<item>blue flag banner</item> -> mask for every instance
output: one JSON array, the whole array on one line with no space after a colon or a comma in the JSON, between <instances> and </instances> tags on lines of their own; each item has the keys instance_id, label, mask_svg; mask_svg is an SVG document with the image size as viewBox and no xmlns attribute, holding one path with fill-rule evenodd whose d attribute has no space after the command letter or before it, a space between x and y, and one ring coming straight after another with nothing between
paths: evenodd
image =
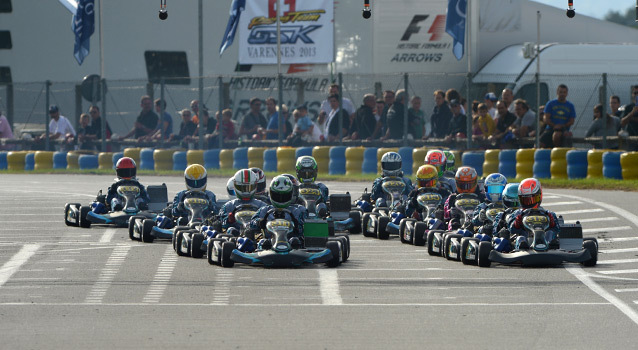
<instances>
[{"instance_id":1,"label":"blue flag banner","mask_svg":"<svg viewBox=\"0 0 638 350\"><path fill-rule=\"evenodd\" d=\"M465 33L467 0L448 0L448 5L446 21L446 31L453 39L453 53L458 60L461 60L464 54Z\"/></svg>"},{"instance_id":2,"label":"blue flag banner","mask_svg":"<svg viewBox=\"0 0 638 350\"><path fill-rule=\"evenodd\" d=\"M228 23L224 35L222 42L220 46L220 56L228 47L232 45L239 22L240 17L241 13L245 8L246 0L233 0L231 6Z\"/></svg>"},{"instance_id":3,"label":"blue flag banner","mask_svg":"<svg viewBox=\"0 0 638 350\"><path fill-rule=\"evenodd\" d=\"M85 57L89 54L90 46L90 38L94 31L94 0L79 0L78 2L77 11L73 17L72 29L75 35L74 56L80 65L82 64Z\"/></svg>"}]
</instances>

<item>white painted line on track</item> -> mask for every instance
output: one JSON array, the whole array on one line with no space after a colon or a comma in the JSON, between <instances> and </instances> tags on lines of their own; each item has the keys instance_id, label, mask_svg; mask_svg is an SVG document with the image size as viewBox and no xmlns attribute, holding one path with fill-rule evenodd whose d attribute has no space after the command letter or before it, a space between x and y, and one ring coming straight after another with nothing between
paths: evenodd
<instances>
[{"instance_id":1,"label":"white painted line on track","mask_svg":"<svg viewBox=\"0 0 638 350\"><path fill-rule=\"evenodd\" d=\"M610 254L619 253L634 252L638 251L638 248L620 248L618 249L613 249L599 250L599 254Z\"/></svg>"},{"instance_id":2,"label":"white painted line on track","mask_svg":"<svg viewBox=\"0 0 638 350\"><path fill-rule=\"evenodd\" d=\"M543 196L543 199L559 199L562 197L555 195L546 195L548 196Z\"/></svg>"},{"instance_id":3,"label":"white painted line on track","mask_svg":"<svg viewBox=\"0 0 638 350\"><path fill-rule=\"evenodd\" d=\"M574 205L581 204L584 202L578 201L565 201L563 202L555 202L543 203L543 207L547 206L550 207L555 206Z\"/></svg>"},{"instance_id":4,"label":"white painted line on track","mask_svg":"<svg viewBox=\"0 0 638 350\"><path fill-rule=\"evenodd\" d=\"M340 294L338 274L337 270L333 269L324 269L319 271L319 277L320 287L322 302L325 305L342 305L343 301Z\"/></svg>"},{"instance_id":5,"label":"white painted line on track","mask_svg":"<svg viewBox=\"0 0 638 350\"><path fill-rule=\"evenodd\" d=\"M582 231L583 233L598 232L602 233L606 232L617 231L630 230L633 228L629 226L618 226L616 227L592 228L584 229Z\"/></svg>"},{"instance_id":6,"label":"white painted line on track","mask_svg":"<svg viewBox=\"0 0 638 350\"><path fill-rule=\"evenodd\" d=\"M617 242L637 241L638 241L638 237L621 237L617 238L607 238L599 239L599 243L602 242L608 243Z\"/></svg>"},{"instance_id":7,"label":"white painted line on track","mask_svg":"<svg viewBox=\"0 0 638 350\"><path fill-rule=\"evenodd\" d=\"M159 265L154 278L143 300L144 303L158 303L167 287L177 262L177 257L172 248L169 244L166 249L165 253Z\"/></svg>"},{"instance_id":8,"label":"white painted line on track","mask_svg":"<svg viewBox=\"0 0 638 350\"><path fill-rule=\"evenodd\" d=\"M99 243L109 243L114 235L117 231L117 230L113 228L109 228L105 230L105 231L101 238L100 237Z\"/></svg>"},{"instance_id":9,"label":"white painted line on track","mask_svg":"<svg viewBox=\"0 0 638 350\"><path fill-rule=\"evenodd\" d=\"M638 288L626 288L624 289L615 289L615 291L619 293L628 292L638 292Z\"/></svg>"},{"instance_id":10,"label":"white painted line on track","mask_svg":"<svg viewBox=\"0 0 638 350\"><path fill-rule=\"evenodd\" d=\"M577 221L581 222L579 223L594 222L613 221L619 220L619 218L617 217L602 217L598 218L591 218L572 220L565 220L565 223L574 223Z\"/></svg>"},{"instance_id":11,"label":"white painted line on track","mask_svg":"<svg viewBox=\"0 0 638 350\"><path fill-rule=\"evenodd\" d=\"M230 286L234 279L234 274L232 270L228 269L216 269L216 280L215 287L213 291L213 300L210 304L217 305L228 305L230 297Z\"/></svg>"},{"instance_id":12,"label":"white painted line on track","mask_svg":"<svg viewBox=\"0 0 638 350\"><path fill-rule=\"evenodd\" d=\"M268 307L282 308L287 307L297 308L300 307L331 307L335 306L342 307L412 307L416 306L433 307L482 307L491 308L495 306L515 307L542 306L554 307L559 306L610 306L610 303L606 302L602 303L586 302L576 303L578 302L564 303L556 302L558 303L393 303L395 304L388 303L384 304L380 303L358 303L334 305L330 304L291 303L283 304L268 304L264 303L256 304L232 304L231 307L242 307L253 308L257 307L261 309ZM9 302L7 303L0 303L0 306L89 306L94 305L120 307L125 306L150 306L185 307L190 306L201 307L210 306L210 304L198 303L160 303L156 304L142 303L45 303L19 302Z\"/></svg>"},{"instance_id":13,"label":"white painted line on track","mask_svg":"<svg viewBox=\"0 0 638 350\"><path fill-rule=\"evenodd\" d=\"M614 260L608 260L598 261L597 264L617 264L634 263L638 262L638 259L618 259Z\"/></svg>"},{"instance_id":14,"label":"white painted line on track","mask_svg":"<svg viewBox=\"0 0 638 350\"><path fill-rule=\"evenodd\" d=\"M118 272L130 249L130 246L116 246L113 252L107 261L105 266L102 270L98 279L94 285L91 291L85 299L85 303L101 304L103 299L115 276Z\"/></svg>"},{"instance_id":15,"label":"white painted line on track","mask_svg":"<svg viewBox=\"0 0 638 350\"><path fill-rule=\"evenodd\" d=\"M0 287L5 284L12 275L18 271L20 267L28 261L30 257L32 257L41 246L38 244L28 244L23 246L21 250L17 253L8 261L0 268Z\"/></svg>"},{"instance_id":16,"label":"white painted line on track","mask_svg":"<svg viewBox=\"0 0 638 350\"><path fill-rule=\"evenodd\" d=\"M638 227L638 216L637 216L630 212L617 206L602 202L596 202L592 204L602 207L613 212L613 213L622 217L632 222L634 226ZM561 195L561 196L579 200L588 202L592 201L583 197L571 195Z\"/></svg>"},{"instance_id":17,"label":"white painted line on track","mask_svg":"<svg viewBox=\"0 0 638 350\"><path fill-rule=\"evenodd\" d=\"M58 217L61 215L58 213L14 213L10 214L4 213L0 213L0 216L54 216Z\"/></svg>"},{"instance_id":18,"label":"white painted line on track","mask_svg":"<svg viewBox=\"0 0 638 350\"><path fill-rule=\"evenodd\" d=\"M606 210L599 208L594 208L590 209L573 210L567 211L562 211L559 213L558 214L562 215L579 214L588 213L603 212Z\"/></svg>"},{"instance_id":19,"label":"white painted line on track","mask_svg":"<svg viewBox=\"0 0 638 350\"><path fill-rule=\"evenodd\" d=\"M621 270L617 270L601 271L596 271L599 273L605 275L625 274L638 273L638 269L625 269Z\"/></svg>"},{"instance_id":20,"label":"white painted line on track","mask_svg":"<svg viewBox=\"0 0 638 350\"><path fill-rule=\"evenodd\" d=\"M603 288L591 279L585 271L580 267L576 265L568 265L564 268L594 292L612 304L627 316L635 323L638 325L638 312L625 303L617 297L608 292Z\"/></svg>"}]
</instances>

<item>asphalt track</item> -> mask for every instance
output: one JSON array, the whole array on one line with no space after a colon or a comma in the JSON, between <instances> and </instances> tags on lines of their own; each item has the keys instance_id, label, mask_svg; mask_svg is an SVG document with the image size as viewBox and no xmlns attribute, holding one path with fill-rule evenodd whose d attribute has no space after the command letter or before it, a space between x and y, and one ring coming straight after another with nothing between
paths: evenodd
<instances>
[{"instance_id":1,"label":"asphalt track","mask_svg":"<svg viewBox=\"0 0 638 350\"><path fill-rule=\"evenodd\" d=\"M144 243L129 241L126 230L93 226L90 230L64 226L63 207L65 202L90 202L99 188L105 188L113 181L111 176L71 175L4 175L0 175L0 342L3 349L56 349L193 348L246 349L250 348L323 349L453 348L568 349L635 348L638 336L638 193L602 191L545 190L544 206L563 215L567 222L581 220L586 236L596 236L600 243L599 265L589 269L573 263L551 268L528 268L496 266L486 269L428 256L424 248L401 244L396 236L385 242L353 234L350 260L334 270L320 265L294 269L266 269L236 265L232 270L210 265L203 259L177 257L167 242ZM184 186L180 177L142 177L143 184L167 183L170 197ZM360 193L368 183L325 182L333 193ZM209 188L223 198L226 179L209 179Z\"/></svg>"}]
</instances>

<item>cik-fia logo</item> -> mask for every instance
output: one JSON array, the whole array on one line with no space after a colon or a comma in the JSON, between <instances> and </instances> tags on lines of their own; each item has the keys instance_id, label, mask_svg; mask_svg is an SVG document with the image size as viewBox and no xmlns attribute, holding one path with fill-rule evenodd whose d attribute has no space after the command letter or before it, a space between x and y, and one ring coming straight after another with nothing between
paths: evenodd
<instances>
[{"instance_id":1,"label":"cik-fia logo","mask_svg":"<svg viewBox=\"0 0 638 350\"><path fill-rule=\"evenodd\" d=\"M281 44L296 44L300 39L303 43L310 44L314 44L314 42L308 34L322 27L322 25L312 24L307 25L303 22L317 22L326 11L322 9L306 10L296 11L296 0L281 0L283 4L288 6L288 11L284 12L280 19L282 25L280 26L281 38ZM276 16L276 0L269 0L268 9L268 17L262 16L252 18L248 26L251 31L247 43L256 45L273 44L277 44Z\"/></svg>"}]
</instances>

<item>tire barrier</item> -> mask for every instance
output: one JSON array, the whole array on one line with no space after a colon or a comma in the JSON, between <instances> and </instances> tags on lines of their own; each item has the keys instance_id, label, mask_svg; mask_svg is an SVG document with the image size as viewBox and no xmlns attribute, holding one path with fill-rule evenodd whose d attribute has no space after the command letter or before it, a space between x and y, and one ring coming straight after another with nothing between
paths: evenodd
<instances>
[{"instance_id":1,"label":"tire barrier","mask_svg":"<svg viewBox=\"0 0 638 350\"><path fill-rule=\"evenodd\" d=\"M173 170L173 155L175 150L156 149L153 153L154 165L154 170L159 171L166 171Z\"/></svg>"},{"instance_id":2,"label":"tire barrier","mask_svg":"<svg viewBox=\"0 0 638 350\"><path fill-rule=\"evenodd\" d=\"M622 179L622 170L620 162L621 152L605 152L602 157L603 169L603 175L605 178Z\"/></svg>"},{"instance_id":3,"label":"tire barrier","mask_svg":"<svg viewBox=\"0 0 638 350\"><path fill-rule=\"evenodd\" d=\"M35 161L34 168L35 170L50 169L54 168L53 167L53 158L54 152L44 151L36 151L34 157L34 163Z\"/></svg>"},{"instance_id":4,"label":"tire barrier","mask_svg":"<svg viewBox=\"0 0 638 350\"><path fill-rule=\"evenodd\" d=\"M79 156L78 161L78 165L81 170L92 169L97 169L99 166L99 162L98 155L91 155L83 154Z\"/></svg>"},{"instance_id":5,"label":"tire barrier","mask_svg":"<svg viewBox=\"0 0 638 350\"><path fill-rule=\"evenodd\" d=\"M467 152L463 153L462 158L462 162L463 166L468 166L473 167L476 171L480 178L483 174L483 165L485 160L485 156L484 152L480 151L475 151L471 152Z\"/></svg>"},{"instance_id":6,"label":"tire barrier","mask_svg":"<svg viewBox=\"0 0 638 350\"><path fill-rule=\"evenodd\" d=\"M550 166L551 176L552 179L567 179L567 168L566 153L572 149L568 148L564 148L553 148L551 151L551 162Z\"/></svg>"},{"instance_id":7,"label":"tire barrier","mask_svg":"<svg viewBox=\"0 0 638 350\"><path fill-rule=\"evenodd\" d=\"M173 168L171 169L175 170L182 171L186 169L187 165L187 152L185 151L178 151L174 152L172 157L173 163Z\"/></svg>"},{"instance_id":8,"label":"tire barrier","mask_svg":"<svg viewBox=\"0 0 638 350\"><path fill-rule=\"evenodd\" d=\"M266 149L265 147L249 147L247 153L248 163L248 167L251 168L255 167L258 168L263 169L264 159L264 153Z\"/></svg>"},{"instance_id":9,"label":"tire barrier","mask_svg":"<svg viewBox=\"0 0 638 350\"><path fill-rule=\"evenodd\" d=\"M219 154L220 158L220 169L232 169L233 165L233 150L231 149L222 149Z\"/></svg>"},{"instance_id":10,"label":"tire barrier","mask_svg":"<svg viewBox=\"0 0 638 350\"><path fill-rule=\"evenodd\" d=\"M55 152L53 155L53 169L66 169L67 167L67 153L65 152Z\"/></svg>"},{"instance_id":11,"label":"tire barrier","mask_svg":"<svg viewBox=\"0 0 638 350\"><path fill-rule=\"evenodd\" d=\"M72 151L71 151L67 153L67 169L79 169L79 165L78 162L80 154L76 152Z\"/></svg>"},{"instance_id":12,"label":"tire barrier","mask_svg":"<svg viewBox=\"0 0 638 350\"><path fill-rule=\"evenodd\" d=\"M533 173L532 175L537 178L551 178L551 149L537 149L534 154Z\"/></svg>"},{"instance_id":13,"label":"tire barrier","mask_svg":"<svg viewBox=\"0 0 638 350\"><path fill-rule=\"evenodd\" d=\"M314 147L300 147L296 149L295 154L295 158L297 159L302 156L312 156L313 148Z\"/></svg>"},{"instance_id":14,"label":"tire barrier","mask_svg":"<svg viewBox=\"0 0 638 350\"><path fill-rule=\"evenodd\" d=\"M7 152L0 152L0 170L6 170L8 167L7 156Z\"/></svg>"},{"instance_id":15,"label":"tire barrier","mask_svg":"<svg viewBox=\"0 0 638 350\"><path fill-rule=\"evenodd\" d=\"M277 156L277 168L276 172L283 173L295 174L295 166L296 162L295 153L296 149L288 147L278 147L276 152ZM328 164L327 162L323 164Z\"/></svg>"},{"instance_id":16,"label":"tire barrier","mask_svg":"<svg viewBox=\"0 0 638 350\"><path fill-rule=\"evenodd\" d=\"M412 174L416 174L417 171L419 167L425 164L424 160L427 153L429 149L427 148L414 148L412 152Z\"/></svg>"},{"instance_id":17,"label":"tire barrier","mask_svg":"<svg viewBox=\"0 0 638 350\"><path fill-rule=\"evenodd\" d=\"M138 166L139 168L140 160L140 156L141 148L125 148L123 151L123 156L132 158Z\"/></svg>"},{"instance_id":18,"label":"tire barrier","mask_svg":"<svg viewBox=\"0 0 638 350\"><path fill-rule=\"evenodd\" d=\"M330 146L315 146L312 151L312 155L315 159L317 163L320 172L327 173L329 168L329 164L330 158L329 159Z\"/></svg>"},{"instance_id":19,"label":"tire barrier","mask_svg":"<svg viewBox=\"0 0 638 350\"><path fill-rule=\"evenodd\" d=\"M345 154L346 150L346 146L333 146L330 150L329 157L330 159L328 169L329 167L329 175L342 175L346 173L346 156Z\"/></svg>"},{"instance_id":20,"label":"tire barrier","mask_svg":"<svg viewBox=\"0 0 638 350\"><path fill-rule=\"evenodd\" d=\"M233 152L233 168L236 169L242 169L249 168L248 148L246 147L242 147L240 148L236 148Z\"/></svg>"},{"instance_id":21,"label":"tire barrier","mask_svg":"<svg viewBox=\"0 0 638 350\"><path fill-rule=\"evenodd\" d=\"M398 151L402 158L402 170L404 174L404 176L408 176L416 172L417 171L413 171L413 152L414 148L412 147L401 147Z\"/></svg>"},{"instance_id":22,"label":"tire barrier","mask_svg":"<svg viewBox=\"0 0 638 350\"><path fill-rule=\"evenodd\" d=\"M187 166L194 164L204 165L204 151L202 150L188 150L186 154L187 160Z\"/></svg>"},{"instance_id":23,"label":"tire barrier","mask_svg":"<svg viewBox=\"0 0 638 350\"><path fill-rule=\"evenodd\" d=\"M98 155L98 169L104 170L113 169L112 162L113 153L111 152L100 152Z\"/></svg>"},{"instance_id":24,"label":"tire barrier","mask_svg":"<svg viewBox=\"0 0 638 350\"><path fill-rule=\"evenodd\" d=\"M25 168L25 159L27 152L25 151L12 151L7 153L7 166L8 170L18 170L23 171Z\"/></svg>"},{"instance_id":25,"label":"tire barrier","mask_svg":"<svg viewBox=\"0 0 638 350\"><path fill-rule=\"evenodd\" d=\"M364 174L377 174L377 156L378 148L374 147L366 147L363 153L363 158L361 172Z\"/></svg>"},{"instance_id":26,"label":"tire barrier","mask_svg":"<svg viewBox=\"0 0 638 350\"><path fill-rule=\"evenodd\" d=\"M587 177L587 170L588 166L587 159L587 150L571 150L566 153L567 171L567 175L569 179L581 179Z\"/></svg>"},{"instance_id":27,"label":"tire barrier","mask_svg":"<svg viewBox=\"0 0 638 350\"><path fill-rule=\"evenodd\" d=\"M212 149L210 150L206 150L203 155L204 161L204 165L206 169L219 169L220 167L220 149Z\"/></svg>"},{"instance_id":28,"label":"tire barrier","mask_svg":"<svg viewBox=\"0 0 638 350\"><path fill-rule=\"evenodd\" d=\"M276 172L277 170L277 149L266 149L263 154L263 166L262 170L266 172Z\"/></svg>"},{"instance_id":29,"label":"tire barrier","mask_svg":"<svg viewBox=\"0 0 638 350\"><path fill-rule=\"evenodd\" d=\"M381 174L382 173L381 164L381 159L384 154L388 152L398 152L398 148L379 148L377 151L377 173Z\"/></svg>"},{"instance_id":30,"label":"tire barrier","mask_svg":"<svg viewBox=\"0 0 638 350\"><path fill-rule=\"evenodd\" d=\"M499 172L499 158L500 150L492 149L485 151L483 167L483 173L486 174L496 173Z\"/></svg>"},{"instance_id":31,"label":"tire barrier","mask_svg":"<svg viewBox=\"0 0 638 350\"><path fill-rule=\"evenodd\" d=\"M603 178L603 174L602 169L603 168L602 159L603 154L609 150L592 149L587 152L587 161L588 165L587 172L587 179L599 178Z\"/></svg>"},{"instance_id":32,"label":"tire barrier","mask_svg":"<svg viewBox=\"0 0 638 350\"><path fill-rule=\"evenodd\" d=\"M28 152L25 156L25 165L24 170L29 171L30 171L34 170L35 166L35 152Z\"/></svg>"},{"instance_id":33,"label":"tire barrier","mask_svg":"<svg viewBox=\"0 0 638 350\"><path fill-rule=\"evenodd\" d=\"M499 161L498 172L502 174L509 179L516 177L516 156L517 150L501 150L499 154Z\"/></svg>"},{"instance_id":34,"label":"tire barrier","mask_svg":"<svg viewBox=\"0 0 638 350\"><path fill-rule=\"evenodd\" d=\"M345 174L348 176L358 175L362 173L362 166L364 157L364 153L366 149L363 147L348 147L345 151Z\"/></svg>"},{"instance_id":35,"label":"tire barrier","mask_svg":"<svg viewBox=\"0 0 638 350\"><path fill-rule=\"evenodd\" d=\"M516 155L516 178L520 179L529 178L534 176L535 153L535 149L518 149Z\"/></svg>"},{"instance_id":36,"label":"tire barrier","mask_svg":"<svg viewBox=\"0 0 638 350\"><path fill-rule=\"evenodd\" d=\"M462 161L462 156L463 152L462 151L454 150L450 152L455 155L455 168L458 168L460 165Z\"/></svg>"},{"instance_id":37,"label":"tire barrier","mask_svg":"<svg viewBox=\"0 0 638 350\"><path fill-rule=\"evenodd\" d=\"M154 150L151 148L142 148L139 153L140 161L138 164L138 168L141 170L154 170Z\"/></svg>"},{"instance_id":38,"label":"tire barrier","mask_svg":"<svg viewBox=\"0 0 638 350\"><path fill-rule=\"evenodd\" d=\"M113 154L113 169L115 169L115 167L119 159L123 158L124 156L123 152L118 152Z\"/></svg>"},{"instance_id":39,"label":"tire barrier","mask_svg":"<svg viewBox=\"0 0 638 350\"><path fill-rule=\"evenodd\" d=\"M629 152L623 153L620 157L620 162L622 170L622 178L625 180L633 180L638 179L638 152Z\"/></svg>"}]
</instances>

